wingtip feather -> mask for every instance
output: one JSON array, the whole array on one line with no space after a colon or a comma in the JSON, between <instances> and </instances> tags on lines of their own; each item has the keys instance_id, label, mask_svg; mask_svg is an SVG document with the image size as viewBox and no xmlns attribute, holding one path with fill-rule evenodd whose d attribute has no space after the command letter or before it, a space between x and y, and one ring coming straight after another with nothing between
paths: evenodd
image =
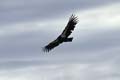
<instances>
[{"instance_id":1,"label":"wingtip feather","mask_svg":"<svg viewBox=\"0 0 120 80\"><path fill-rule=\"evenodd\" d=\"M49 52L51 50L49 48L45 47L43 47L42 50L44 52Z\"/></svg>"},{"instance_id":2,"label":"wingtip feather","mask_svg":"<svg viewBox=\"0 0 120 80\"><path fill-rule=\"evenodd\" d=\"M77 24L79 20L78 21L78 17L73 14L72 14L69 20L69 21L73 21L76 25Z\"/></svg>"}]
</instances>

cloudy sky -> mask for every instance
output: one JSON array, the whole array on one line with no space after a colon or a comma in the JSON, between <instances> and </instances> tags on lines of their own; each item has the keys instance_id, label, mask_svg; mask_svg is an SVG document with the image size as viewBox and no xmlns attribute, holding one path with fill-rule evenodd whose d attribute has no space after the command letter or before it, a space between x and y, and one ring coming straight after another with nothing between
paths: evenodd
<instances>
[{"instance_id":1,"label":"cloudy sky","mask_svg":"<svg viewBox=\"0 0 120 80\"><path fill-rule=\"evenodd\" d=\"M120 23L120 0L0 0L0 80L120 80ZM70 35L75 37L72 43L64 43L53 50L49 53L44 53L41 49L47 44L51 41L55 39L62 31L67 23L69 18L71 14L75 14L79 18L79 22L76 27L72 35Z\"/></svg>"}]
</instances>

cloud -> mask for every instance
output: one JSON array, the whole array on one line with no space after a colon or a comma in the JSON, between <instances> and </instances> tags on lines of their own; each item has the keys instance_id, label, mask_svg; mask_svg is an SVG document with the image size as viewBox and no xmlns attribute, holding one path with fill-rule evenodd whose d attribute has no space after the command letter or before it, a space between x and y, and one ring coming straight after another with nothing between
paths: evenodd
<instances>
[{"instance_id":1,"label":"cloud","mask_svg":"<svg viewBox=\"0 0 120 80\"><path fill-rule=\"evenodd\" d=\"M99 7L100 8L93 8L91 9L78 12L77 13L76 15L78 15L80 20L75 30L72 35L73 36L75 36L74 39L73 43L68 44L68 46L66 42L66 45L61 45L58 47L57 47L55 52L53 50L53 53L59 52L63 52L61 54L65 51L69 49L71 50L68 50L72 52L74 51L83 53L84 52L85 53L104 50L113 48L119 46L119 36L117 36L119 33L119 22L118 22L120 18L118 17L120 16L119 14L120 12L118 6L119 8L119 3L117 3L117 4ZM36 54L37 55L39 55L40 51L41 47L42 47L51 41L58 36L61 31L63 30L65 25L68 20L69 16L65 19L63 17L56 19L49 20L43 21L42 22L38 20L33 22L29 21L31 22L16 24L12 24L8 26L8 25L1 27L0 32L1 42L2 46L0 46L0 50L2 57L5 56L9 55L8 57L15 55L13 57L22 56L21 54L24 54L24 56L28 55L32 56ZM87 48L87 52L86 50Z\"/></svg>"},{"instance_id":2,"label":"cloud","mask_svg":"<svg viewBox=\"0 0 120 80\"><path fill-rule=\"evenodd\" d=\"M48 0L50 1L46 0L42 1L43 0L30 0L32 1L26 0L11 0L13 1L6 0L2 0L0 4L0 12L1 10L0 19L0 24L3 25L10 24L14 23L13 24L17 22L17 23L22 22L27 22L37 20L48 20L49 18L52 19L59 17L58 16L60 17L64 15L66 15L70 13L73 13L80 10L88 9L92 7L95 7L103 5L116 3L120 1L118 0L100 0L102 1L96 0L97 1L93 0L92 1L86 0L70 0L72 1L66 0L67 1L62 0L58 1L54 0Z\"/></svg>"},{"instance_id":3,"label":"cloud","mask_svg":"<svg viewBox=\"0 0 120 80\"><path fill-rule=\"evenodd\" d=\"M29 3L25 2L25 4L28 4L23 8L22 9L23 4L21 3L23 0L18 3L17 4L16 0L10 3L7 3L3 1L3 5L5 9L4 8L3 13L7 13L2 17L4 17L9 13L9 9L11 11L13 11L7 16L8 22L4 20L2 21L6 23L6 26L1 24L0 31L0 39L1 37L0 44L0 79L3 80L59 80L111 80L118 80L120 77L119 78L120 73L119 68L120 67L119 63L120 57L119 58L120 48L120 36L119 38L120 30L120 22L119 24L120 18L120 12L119 5L120 3L112 3L108 5L104 5L104 7L102 4L105 2L101 2L102 6L97 6L98 3L99 5L99 1L95 3L94 8L81 8L84 10L76 11L76 14L79 18L79 22L76 27L75 30L71 36L74 36L74 39L72 43L63 43L65 44L59 46L54 50L47 54L41 51L41 47L42 47L51 41L59 35L64 28L67 22L69 17L71 14L68 16L69 15L63 11L65 10L61 10L62 14L60 13L58 14L56 13L55 17L51 19L46 16L46 20L40 17L36 18L35 16L39 16L34 13L39 13L37 12L33 13L33 15L31 14L32 10L31 10L30 14L26 17L25 21L22 21L23 14L26 13L24 16L25 16L30 12L26 11L26 10L33 9L33 10L37 7L39 6L35 4L40 1L36 0L33 4L34 8L32 6L32 1ZM67 5L67 1L58 1L62 4L64 3L63 7L65 7L65 9L69 9L67 7L71 6L70 4L65 6L66 3ZM57 5L56 1L53 0L53 2L48 2L48 4L56 4ZM11 19L9 15L15 16L14 17L13 21L9 21ZM24 12L19 14L19 10ZM80 2L76 0L76 1L72 3ZM110 1L106 0L105 3L109 2ZM92 2L87 2L92 5ZM72 7L74 7L79 5L75 5ZM56 10L53 7L53 11ZM15 8L14 10L15 6L17 6L16 9ZM22 11L24 9L26 12ZM47 3L42 2L44 3L43 5ZM16 11L18 8L18 12ZM38 11L38 8L37 10L34 11ZM89 4L88 7L90 6ZM21 15L22 17L19 16Z\"/></svg>"},{"instance_id":4,"label":"cloud","mask_svg":"<svg viewBox=\"0 0 120 80\"><path fill-rule=\"evenodd\" d=\"M53 65L46 65L38 66L40 65L36 66L28 67L20 69L6 71L2 71L1 70L0 75L4 75L0 77L0 79L5 80L22 80L20 79L25 80L81 80L79 79L86 80L101 80L116 79L116 80L119 79L119 74L120 76L119 69L120 68L116 68L114 65L110 64L61 64L57 65L51 64Z\"/></svg>"}]
</instances>

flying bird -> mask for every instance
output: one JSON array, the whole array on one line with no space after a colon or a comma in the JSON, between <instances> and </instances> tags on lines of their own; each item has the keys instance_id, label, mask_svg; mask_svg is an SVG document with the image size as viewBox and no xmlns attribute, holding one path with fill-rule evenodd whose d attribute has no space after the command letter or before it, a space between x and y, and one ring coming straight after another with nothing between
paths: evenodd
<instances>
[{"instance_id":1,"label":"flying bird","mask_svg":"<svg viewBox=\"0 0 120 80\"><path fill-rule=\"evenodd\" d=\"M66 26L61 35L60 35L53 41L44 47L43 46L43 51L46 52L48 52L53 49L59 45L64 42L72 42L73 38L74 37L69 37L72 32L73 31L75 27L78 22L78 18L74 15L72 13L71 17L70 17L68 22Z\"/></svg>"}]
</instances>

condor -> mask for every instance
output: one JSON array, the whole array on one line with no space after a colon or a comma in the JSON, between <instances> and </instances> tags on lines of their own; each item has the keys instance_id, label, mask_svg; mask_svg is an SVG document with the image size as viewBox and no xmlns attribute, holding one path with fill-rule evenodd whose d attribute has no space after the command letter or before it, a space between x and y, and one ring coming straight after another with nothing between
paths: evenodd
<instances>
[{"instance_id":1,"label":"condor","mask_svg":"<svg viewBox=\"0 0 120 80\"><path fill-rule=\"evenodd\" d=\"M44 47L43 46L43 51L46 52L48 52L56 47L60 44L64 42L72 42L73 38L74 37L69 37L72 32L73 31L75 27L78 22L78 18L74 15L72 13L72 16L70 17L66 27L65 28L62 33L62 34L57 37L57 39L56 39Z\"/></svg>"}]
</instances>

